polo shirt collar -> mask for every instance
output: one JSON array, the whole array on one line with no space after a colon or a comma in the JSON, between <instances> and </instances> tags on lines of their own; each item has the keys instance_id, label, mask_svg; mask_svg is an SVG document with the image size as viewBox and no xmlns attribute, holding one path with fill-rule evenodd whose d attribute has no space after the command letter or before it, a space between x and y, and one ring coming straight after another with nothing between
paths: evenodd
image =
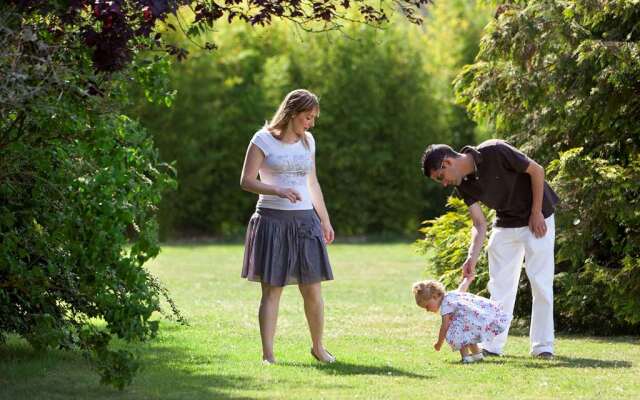
<instances>
[{"instance_id":1,"label":"polo shirt collar","mask_svg":"<svg viewBox=\"0 0 640 400\"><path fill-rule=\"evenodd\" d=\"M464 146L460 151L461 155L462 154L468 153L472 155L476 163L476 165L478 165L482 163L482 155L475 147L471 146Z\"/></svg>"},{"instance_id":2,"label":"polo shirt collar","mask_svg":"<svg viewBox=\"0 0 640 400\"><path fill-rule=\"evenodd\" d=\"M476 170L465 176L464 180L467 181L471 177L475 178L475 181L479 179L478 169L479 169L482 162L482 155L475 147L471 146L464 146L460 151L461 155L466 153L471 154L475 162Z\"/></svg>"}]
</instances>

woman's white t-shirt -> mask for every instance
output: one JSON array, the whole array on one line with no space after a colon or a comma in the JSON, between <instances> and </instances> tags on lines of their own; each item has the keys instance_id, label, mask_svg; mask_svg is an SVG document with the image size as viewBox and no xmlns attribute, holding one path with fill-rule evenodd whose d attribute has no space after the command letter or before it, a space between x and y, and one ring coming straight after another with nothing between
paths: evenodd
<instances>
[{"instance_id":1,"label":"woman's white t-shirt","mask_svg":"<svg viewBox=\"0 0 640 400\"><path fill-rule=\"evenodd\" d=\"M293 203L286 198L281 198L275 195L268 195L260 194L258 200L257 207L285 210L304 210L313 208L311 197L307 182L307 176L311 172L313 163L313 155L315 151L315 142L311 133L305 132L309 148L305 147L302 140L292 143L286 143L277 139L267 130L263 128L256 133L251 140L253 144L260 148L264 154L265 158L259 170L260 181L267 184L294 189L300 194L302 200Z\"/></svg>"}]
</instances>

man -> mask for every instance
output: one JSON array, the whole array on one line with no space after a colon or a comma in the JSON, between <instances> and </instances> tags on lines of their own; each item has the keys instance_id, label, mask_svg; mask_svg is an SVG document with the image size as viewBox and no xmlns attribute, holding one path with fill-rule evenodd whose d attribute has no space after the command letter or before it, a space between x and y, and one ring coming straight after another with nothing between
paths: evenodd
<instances>
[{"instance_id":1,"label":"man","mask_svg":"<svg viewBox=\"0 0 640 400\"><path fill-rule=\"evenodd\" d=\"M423 174L444 186L455 186L459 194L468 206L473 225L468 256L462 267L464 276L473 278L488 226L479 203L497 211L487 249L490 279L488 286L492 299L501 304L508 315L512 316L522 264L525 260L525 269L531 285L533 300L530 335L532 356L551 360L554 350L553 291L555 223L553 214L558 197L544 179L544 168L507 142L493 139L485 142L476 147L466 146L458 153L447 145L437 144L428 146L422 157ZM490 342L483 343L485 355L501 355L507 339L508 329Z\"/></svg>"}]
</instances>

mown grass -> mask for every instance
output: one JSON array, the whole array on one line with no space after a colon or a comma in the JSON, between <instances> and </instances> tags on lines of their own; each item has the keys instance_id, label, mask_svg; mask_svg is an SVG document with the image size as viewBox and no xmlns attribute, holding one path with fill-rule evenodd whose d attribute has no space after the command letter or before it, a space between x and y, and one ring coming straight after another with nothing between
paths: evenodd
<instances>
[{"instance_id":1,"label":"mown grass","mask_svg":"<svg viewBox=\"0 0 640 400\"><path fill-rule=\"evenodd\" d=\"M261 353L256 313L259 300L259 285L239 278L243 250L241 245L169 246L148 266L170 289L175 300L190 322L188 327L163 320L159 337L151 343L129 347L140 355L145 367L131 385L121 392L99 384L97 375L79 354L56 351L36 353L21 339L11 338L8 345L0 348L0 399L175 399L333 398L536 399L575 399L638 398L640 391L640 340L636 337L603 338L559 335L556 345L557 358L551 362L529 358L527 335L511 334L506 356L474 365L460 365L458 354L450 351L433 352L432 346L439 326L439 318L415 307L410 291L411 282L425 276L425 261L406 244L331 245L330 254L336 280L323 285L326 307L326 346L339 360L333 365L319 365L309 354L310 342L300 296L296 287L288 287L283 294L276 343L277 366L263 366L260 362Z\"/></svg>"}]
</instances>

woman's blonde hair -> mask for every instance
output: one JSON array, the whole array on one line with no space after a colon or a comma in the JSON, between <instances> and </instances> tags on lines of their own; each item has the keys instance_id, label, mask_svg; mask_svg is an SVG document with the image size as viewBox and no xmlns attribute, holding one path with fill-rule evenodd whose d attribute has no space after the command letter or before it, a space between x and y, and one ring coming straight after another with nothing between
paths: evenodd
<instances>
[{"instance_id":1,"label":"woman's blonde hair","mask_svg":"<svg viewBox=\"0 0 640 400\"><path fill-rule=\"evenodd\" d=\"M424 308L429 300L433 298L438 298L444 296L445 292L445 288L443 284L437 281L433 280L425 280L413 284L412 291L415 297L416 303L419 306Z\"/></svg>"},{"instance_id":2,"label":"woman's blonde hair","mask_svg":"<svg viewBox=\"0 0 640 400\"><path fill-rule=\"evenodd\" d=\"M266 129L273 134L276 130L282 133L287 129L292 120L297 114L315 109L319 109L319 101L317 96L309 91L304 89L296 89L287 94L272 118L271 121L266 124ZM308 149L309 145L305 134L300 138L302 139L304 146Z\"/></svg>"}]
</instances>

